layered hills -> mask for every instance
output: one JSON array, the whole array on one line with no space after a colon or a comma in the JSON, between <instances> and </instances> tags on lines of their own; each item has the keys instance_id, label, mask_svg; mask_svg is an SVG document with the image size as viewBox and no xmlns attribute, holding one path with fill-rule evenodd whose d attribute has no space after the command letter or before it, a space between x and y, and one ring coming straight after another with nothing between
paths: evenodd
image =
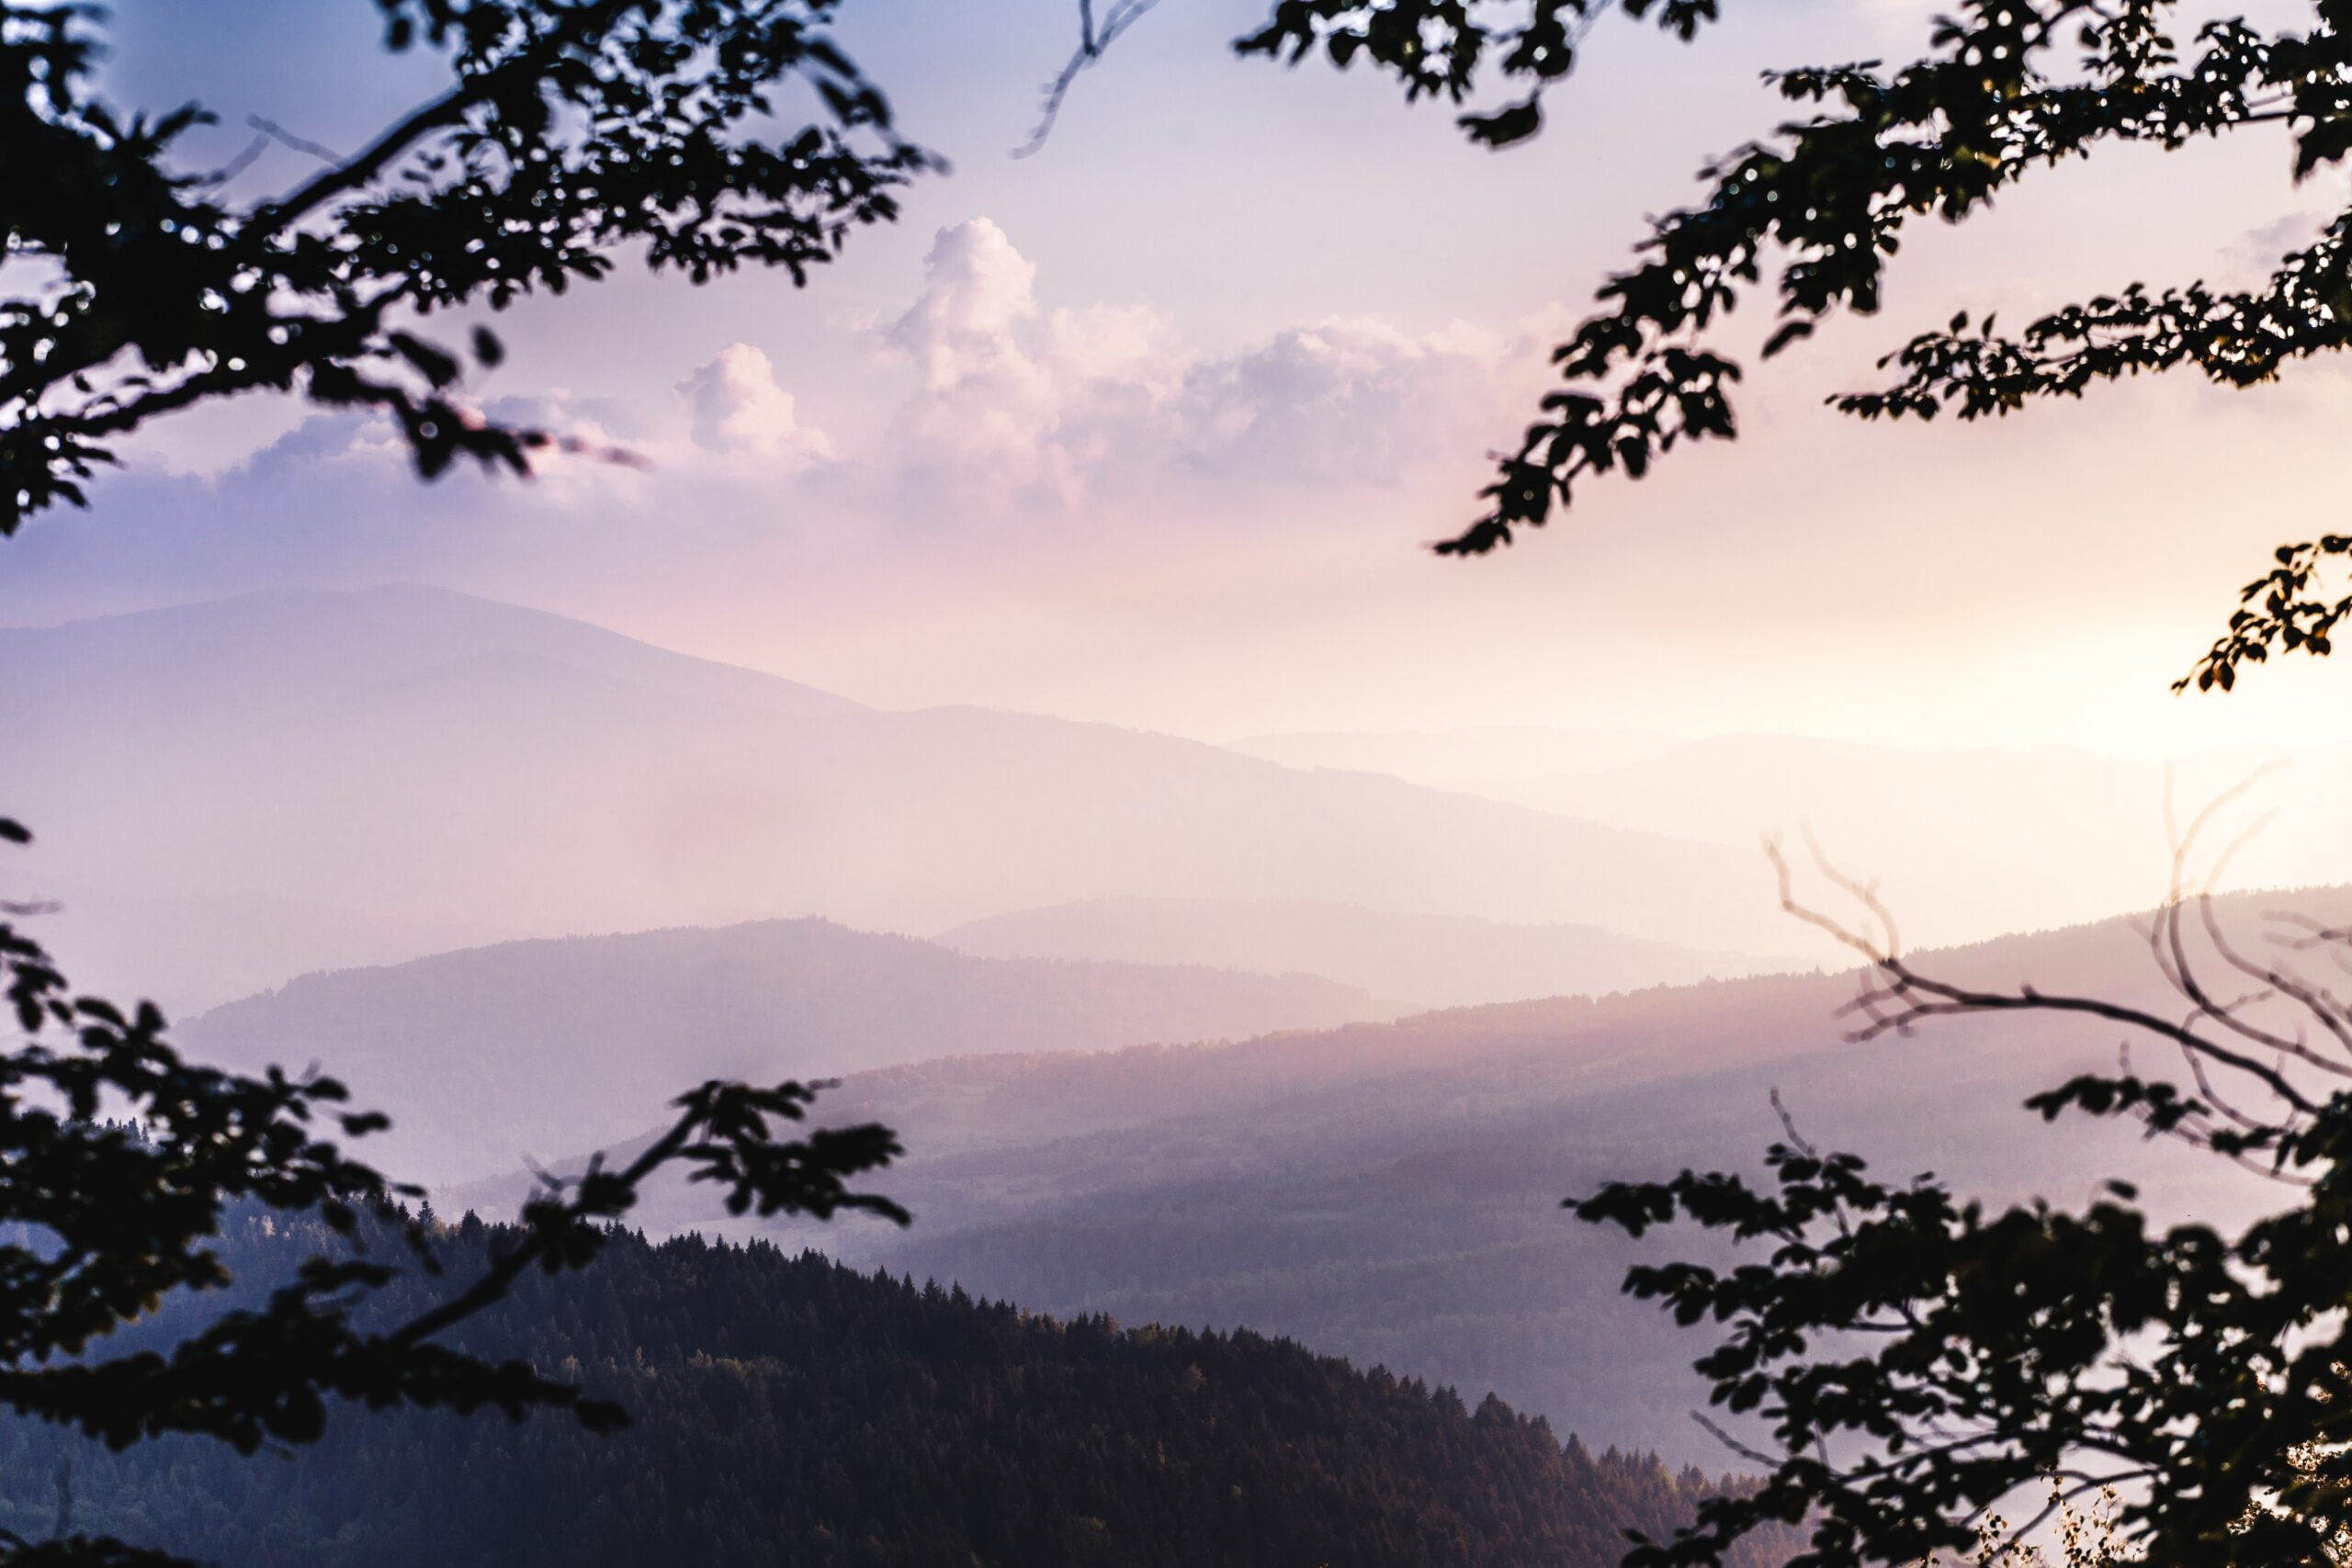
<instances>
[{"instance_id":1,"label":"layered hills","mask_svg":"<svg viewBox=\"0 0 2352 1568\"><path fill-rule=\"evenodd\" d=\"M1607 732L1474 730L1450 733L1263 737L1238 743L1239 749L1294 765L1363 770L1618 827L1745 849L1765 831L1814 832L1837 863L1876 883L1917 940L1941 944L2075 923L2143 907L2164 893L2171 830L2225 792L2252 784L2234 822L2273 819L2235 853L2232 886L2292 886L2352 879L2352 829L2336 806L2352 792L2352 749L2339 746L2218 750L2169 761L2109 755L2067 747L1905 747L1781 735L1724 735L1682 740Z\"/></svg>"},{"instance_id":2,"label":"layered hills","mask_svg":"<svg viewBox=\"0 0 2352 1568\"><path fill-rule=\"evenodd\" d=\"M51 943L92 983L188 1013L320 967L394 961L503 936L560 936L817 914L865 929L926 933L1012 910L1105 897L1326 900L1373 908L1516 921L1577 921L1654 941L1770 955L1805 948L1771 908L1769 876L1752 851L1611 828L1373 775L1294 769L1209 745L1106 726L963 708L885 713L764 674L689 659L561 618L427 588L277 592L1 635L0 730L11 736L7 806L39 838L12 871L12 896L62 900Z\"/></svg>"},{"instance_id":3,"label":"layered hills","mask_svg":"<svg viewBox=\"0 0 2352 1568\"><path fill-rule=\"evenodd\" d=\"M1847 1042L1852 974L1720 981L1622 995L1455 1010L1226 1045L935 1061L851 1077L829 1100L828 1115L896 1126L911 1152L886 1184L917 1216L908 1232L861 1224L788 1235L865 1265L934 1276L1059 1314L1105 1312L1125 1321L1250 1326L1434 1381L1487 1389L1561 1426L1709 1461L1722 1452L1687 1416L1704 1396L1688 1364L1712 1342L1619 1295L1625 1263L1701 1244L1669 1235L1634 1246L1565 1217L1558 1202L1610 1179L1662 1176L1684 1168L1758 1169L1766 1146L1788 1135L1770 1103L1773 1089L1809 1139L1858 1153L1897 1179L1931 1170L1989 1200L2086 1201L2110 1176L2138 1179L2158 1218L2225 1218L2278 1201L2280 1189L2170 1145L2150 1145L2132 1123L2046 1123L2020 1102L2080 1070L2111 1070L2125 1031L2104 1021L2037 1013L1939 1021L1911 1037ZM1928 971L1989 987L2033 986L2179 1010L2134 926L2116 921L1920 956ZM643 1216L667 1229L709 1224L707 1201L667 1192ZM2222 905L2247 953L2263 953L2268 899ZM2352 889L2279 901L2332 925L2352 919ZM514 1181L481 1186L453 1199L503 1211L522 1190Z\"/></svg>"},{"instance_id":4,"label":"layered hills","mask_svg":"<svg viewBox=\"0 0 2352 1568\"><path fill-rule=\"evenodd\" d=\"M374 1158L407 1178L439 1183L475 1177L635 1134L675 1095L707 1078L820 1078L951 1054L966 1056L1238 1038L1395 1016L1405 1009L1359 989L1306 975L1266 976L1215 968L973 957L913 939L865 933L810 919L498 944L384 966L312 975L187 1021L177 1038L201 1057L248 1069L321 1063L350 1086L358 1102L392 1114L393 1129L371 1144Z\"/></svg>"}]
</instances>

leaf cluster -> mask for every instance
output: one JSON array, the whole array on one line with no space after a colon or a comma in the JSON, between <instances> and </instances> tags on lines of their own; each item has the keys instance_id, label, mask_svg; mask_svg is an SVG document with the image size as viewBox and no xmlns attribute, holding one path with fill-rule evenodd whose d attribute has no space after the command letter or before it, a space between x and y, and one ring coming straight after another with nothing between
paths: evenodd
<instances>
[{"instance_id":1,"label":"leaf cluster","mask_svg":"<svg viewBox=\"0 0 2352 1568\"><path fill-rule=\"evenodd\" d=\"M2352 536L2328 534L2316 540L2279 547L2274 553L2272 569L2240 590L2240 608L2232 614L2227 630L2174 687L2177 692L2194 682L2199 690L2232 690L2241 664L2266 662L2271 648L2324 656L2333 651L2332 635L2337 624L2352 612L2352 592L2332 598L2314 587L2326 558L2352 556Z\"/></svg>"},{"instance_id":2,"label":"leaf cluster","mask_svg":"<svg viewBox=\"0 0 2352 1568\"><path fill-rule=\"evenodd\" d=\"M1524 5L1497 6L1466 0L1280 0L1265 26L1236 41L1240 54L1285 58L1292 65L1317 52L1342 70L1363 59L1399 78L1410 101L1428 96L1460 104L1472 94L1488 67L1524 95L1501 108L1464 113L1457 121L1473 141L1497 148L1525 140L1541 130L1543 95L1573 71L1584 36L1600 17L1615 9L1636 20L1648 19L1686 41L1719 16L1718 0L1526 0Z\"/></svg>"},{"instance_id":3,"label":"leaf cluster","mask_svg":"<svg viewBox=\"0 0 2352 1568\"><path fill-rule=\"evenodd\" d=\"M153 117L113 106L92 85L104 16L94 6L0 2L0 536L57 501L86 504L84 481L113 457L111 442L164 413L259 388L297 392L321 407L373 409L395 424L427 478L461 457L520 472L561 434L488 418L460 392L468 360L494 366L503 350L478 314L608 276L619 249L698 281L747 265L781 267L797 282L839 252L851 230L896 217L898 188L937 161L896 133L887 99L827 35L839 0L379 0L390 49L434 51L449 68L447 90L280 195L247 201L232 194L251 158L286 133L258 120L255 144L224 169L186 170L175 148L214 115L193 104ZM427 319L466 308L478 317L461 344L426 330ZM766 133L795 108L783 88L815 110L800 129Z\"/></svg>"},{"instance_id":4,"label":"leaf cluster","mask_svg":"<svg viewBox=\"0 0 2352 1568\"><path fill-rule=\"evenodd\" d=\"M791 1081L766 1089L714 1080L681 1096L673 1125L628 1166L547 1185L469 1280L392 1325L363 1323L358 1311L377 1291L442 1266L401 1201L419 1194L347 1155L342 1143L385 1126L381 1114L348 1110L345 1086L322 1075L244 1077L187 1062L166 1043L161 1012L75 994L42 946L14 924L0 923L0 987L22 1040L0 1062L0 1407L81 1431L114 1449L175 1433L217 1439L243 1453L319 1439L332 1398L388 1408L495 1409L513 1418L557 1408L600 1430L622 1424L624 1413L516 1358L492 1363L448 1347L445 1334L505 1297L521 1279L586 1268L650 1177L670 1167L720 1188L729 1213L833 1214L857 1209L905 1221L897 1204L849 1186L900 1152L888 1130L870 1124L783 1135L806 1119L817 1088ZM309 1258L259 1302L220 1313L168 1347L108 1354L109 1339L185 1295L223 1292L234 1282L218 1247L225 1214L242 1207L306 1219L359 1245ZM155 1562L114 1540L35 1545L0 1539L0 1563ZM26 841L22 826L0 819L0 840Z\"/></svg>"},{"instance_id":5,"label":"leaf cluster","mask_svg":"<svg viewBox=\"0 0 2352 1568\"><path fill-rule=\"evenodd\" d=\"M1703 170L1701 199L1654 221L1634 265L1600 288L1598 308L1554 354L1561 381L1484 491L1487 512L1437 550L1482 555L1551 520L1587 479L1621 473L1637 479L1679 444L1736 434L1732 393L1742 366L1715 344L1745 295L1770 288L1780 317L1760 349L1770 358L1841 310L1874 313L1906 229L1921 218L1962 222L2035 171L2087 157L2105 144L2177 148L2261 124L2290 127L2296 178L2339 165L2352 144L2352 17L2335 0L2294 6L2285 27L2220 17L2177 39L2175 0L1970 0L1934 23L1925 52L1894 67L1876 62L1801 67L1768 78L1799 115ZM1982 418L2129 376L2186 367L2233 389L2271 380L2290 362L2344 347L2352 330L2352 213L2341 214L2256 287L2130 286L2048 311L2011 333L1963 311L1880 361L1891 383L1830 400L1859 418ZM1398 79L1409 99L1436 95L1459 102L1489 73L1527 90L1509 107L1463 117L1472 139L1498 146L1535 133L1544 93L1567 74L1589 25L1614 7L1689 39L1716 16L1715 6L1528 0L1491 6L1455 0L1280 0L1264 28L1238 41L1243 53L1370 62ZM2268 648L2325 654L2333 619L2273 612L2234 626L2191 677L2207 689Z\"/></svg>"},{"instance_id":6,"label":"leaf cluster","mask_svg":"<svg viewBox=\"0 0 2352 1568\"><path fill-rule=\"evenodd\" d=\"M2352 1010L2325 986L2281 959L2244 953L2215 919L2210 897L2180 897L2178 869L2206 817L2177 850L2176 894L2148 931L2151 953L2188 1010L2179 1017L2087 997L1967 988L1918 972L1893 942L1852 931L1789 900L1792 909L1871 956L1855 1039L1905 1032L1935 1017L2031 1010L2098 1018L2180 1054L2186 1083L2134 1068L2127 1047L2115 1072L2080 1075L2026 1101L2041 1118L2122 1119L2277 1182L2292 1201L2230 1236L2205 1224L2156 1226L2120 1181L2077 1211L2039 1201L1991 1210L1928 1176L1882 1182L1857 1156L1821 1153L1794 1132L1768 1153L1765 1179L1687 1170L1668 1181L1613 1183L1567 1202L1577 1217L1639 1236L1668 1224L1690 1224L1752 1247L1735 1266L1678 1261L1633 1269L1624 1288L1724 1337L1697 1364L1717 1409L1767 1427L1771 1450L1743 1450L1770 1472L1754 1494L1703 1504L1697 1529L1638 1546L1632 1568L1697 1568L1759 1528L1804 1526L1811 1543L1792 1568L1911 1563L1967 1548L1996 1505L2041 1478L2056 1478L2049 1517L2081 1496L2120 1490L2117 1528L2143 1561L2160 1567L2330 1563L2352 1525ZM2299 926L2283 946L2343 958L2352 933ZM2205 978L2193 931L2241 992ZM1870 891L1847 885L1891 933Z\"/></svg>"}]
</instances>

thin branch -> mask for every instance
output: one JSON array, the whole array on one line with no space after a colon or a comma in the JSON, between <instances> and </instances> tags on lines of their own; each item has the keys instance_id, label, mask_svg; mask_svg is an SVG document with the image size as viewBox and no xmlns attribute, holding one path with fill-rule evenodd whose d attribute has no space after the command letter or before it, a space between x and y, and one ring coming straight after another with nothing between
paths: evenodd
<instances>
[{"instance_id":1,"label":"thin branch","mask_svg":"<svg viewBox=\"0 0 2352 1568\"><path fill-rule=\"evenodd\" d=\"M1057 76L1044 86L1040 118L1027 141L1011 154L1017 159L1027 158L1041 150L1049 137L1069 94L1079 74L1098 62L1110 44L1156 6L1159 0L1114 0L1097 33L1091 0L1079 0L1081 34L1079 45Z\"/></svg>"},{"instance_id":2,"label":"thin branch","mask_svg":"<svg viewBox=\"0 0 2352 1568\"><path fill-rule=\"evenodd\" d=\"M1740 1441L1703 1413L1694 1409L1688 1412L1690 1418L1727 1449L1749 1462L1769 1470L1780 1464L1779 1457L1763 1452Z\"/></svg>"},{"instance_id":3,"label":"thin branch","mask_svg":"<svg viewBox=\"0 0 2352 1568\"><path fill-rule=\"evenodd\" d=\"M340 165L347 162L344 155L316 141L295 135L264 116L248 116L248 125L265 138L333 165Z\"/></svg>"},{"instance_id":4,"label":"thin branch","mask_svg":"<svg viewBox=\"0 0 2352 1568\"><path fill-rule=\"evenodd\" d=\"M266 235L285 228L336 197L365 185L431 131L459 120L467 111L495 97L514 75L536 76L548 62L582 37L597 36L637 0L598 0L558 12L558 20L544 36L416 109L385 131L357 155L319 174L286 196L254 211L247 231Z\"/></svg>"},{"instance_id":5,"label":"thin branch","mask_svg":"<svg viewBox=\"0 0 2352 1568\"><path fill-rule=\"evenodd\" d=\"M1865 956L1885 979L1882 985L1858 998L1855 1006L1871 1020L1864 1028L1849 1032L1848 1039L1862 1043L1891 1032L1905 1033L1913 1023L1929 1017L2010 1011L2075 1013L2129 1025L2194 1050L2260 1081L2283 1102L2308 1115L2319 1106L2280 1071L2240 1051L2142 1009L2092 998L2046 994L2026 987L2013 993L1980 991L1927 976L1912 969L1905 959L1795 899L1790 866L1776 840L1767 840L1766 850L1775 868L1783 909ZM1869 890L1833 871L1833 881L1860 897L1877 915L1883 908Z\"/></svg>"},{"instance_id":6,"label":"thin branch","mask_svg":"<svg viewBox=\"0 0 2352 1568\"><path fill-rule=\"evenodd\" d=\"M471 1286L406 1323L387 1337L392 1344L406 1346L417 1344L503 1299L514 1284L546 1255L550 1245L549 1231L535 1228L526 1241L495 1258ZM701 1108L692 1108L619 1173L618 1179L629 1191L682 1151L705 1121ZM576 1201L570 1206L574 1219L590 1217ZM592 1162L590 1176L599 1175Z\"/></svg>"}]
</instances>

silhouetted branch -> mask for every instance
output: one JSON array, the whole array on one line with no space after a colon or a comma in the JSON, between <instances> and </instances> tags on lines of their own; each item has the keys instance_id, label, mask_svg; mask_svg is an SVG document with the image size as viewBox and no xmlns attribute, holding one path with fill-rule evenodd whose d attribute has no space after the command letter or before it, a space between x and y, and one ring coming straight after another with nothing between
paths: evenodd
<instances>
[{"instance_id":1,"label":"silhouetted branch","mask_svg":"<svg viewBox=\"0 0 2352 1568\"><path fill-rule=\"evenodd\" d=\"M340 165L346 162L345 155L314 141L298 136L265 117L254 115L248 117L247 124L266 138L332 165Z\"/></svg>"},{"instance_id":2,"label":"silhouetted branch","mask_svg":"<svg viewBox=\"0 0 2352 1568\"><path fill-rule=\"evenodd\" d=\"M2256 960L2233 942L2213 902L2216 884L2235 855L2269 819L2266 817L2233 838L2201 875L2191 876L2199 848L2218 819L2271 770L2265 767L2208 802L2184 830L2175 827L2168 784L2165 809L2171 853L2165 900L2143 929L2154 966L2188 1006L2178 1018L2107 998L2042 993L2029 985L2003 992L1964 986L1919 972L1904 952L1894 915L1871 886L1838 871L1807 834L1808 850L1822 877L1860 907L1860 919L1852 924L1806 906L1794 896L1792 870L1777 837L1766 840L1784 909L1860 954L1870 965L1864 987L1838 1013L1862 1021L1846 1037L1858 1042L1903 1033L1931 1018L2007 1011L2074 1013L2102 1019L2165 1041L2179 1051L2196 1093L2191 1099L2154 1090L2131 1070L2128 1043L2120 1054L2121 1074L2097 1090L2099 1107L2128 1110L2155 1132L2186 1140L2276 1179L2300 1181L2285 1166L2284 1150L2319 1111L2323 1101L2296 1080L2297 1069L2311 1069L2332 1078L2352 1077L2352 1012L2331 990L2282 964ZM2192 908L2195 929L2222 967L2256 984L2240 994L2222 996L2208 984L2189 939ZM2233 1101L2221 1080L2221 1073L2241 1074L2280 1103L2283 1113L2260 1115ZM2301 938L2277 939L2285 952L2340 946L2345 933L2305 919ZM2034 1102L2050 1114L2065 1096ZM2284 1026L2268 1016L2283 1010L2297 1022ZM2333 1049L2323 1052L2311 1042L2315 1029Z\"/></svg>"},{"instance_id":3,"label":"silhouetted branch","mask_svg":"<svg viewBox=\"0 0 2352 1568\"><path fill-rule=\"evenodd\" d=\"M1159 0L1113 0L1098 32L1091 0L1079 0L1080 39L1070 58L1055 78L1044 85L1040 119L1024 143L1011 154L1015 158L1027 158L1041 150L1052 130L1068 95L1080 73L1095 63L1113 41L1153 8Z\"/></svg>"}]
</instances>

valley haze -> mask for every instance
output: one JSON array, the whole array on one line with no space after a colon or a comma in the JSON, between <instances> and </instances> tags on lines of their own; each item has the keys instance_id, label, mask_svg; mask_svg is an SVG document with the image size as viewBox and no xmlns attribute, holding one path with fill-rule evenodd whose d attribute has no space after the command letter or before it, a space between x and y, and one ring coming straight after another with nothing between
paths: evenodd
<instances>
[{"instance_id":1,"label":"valley haze","mask_svg":"<svg viewBox=\"0 0 2352 1568\"><path fill-rule=\"evenodd\" d=\"M1776 1087L1826 1135L2021 1197L2084 1183L2129 1152L2047 1143L2013 1106L2082 1044L2064 1027L1954 1025L1933 1049L1838 1043L1850 956L1781 913L1753 829L1773 824L1866 849L1886 896L1939 941L2002 939L1953 955L1972 969L2132 993L2152 978L2125 917L2153 902L2166 799L2272 760L2232 751L2166 764L2058 749L1927 751L1769 736L1693 739L1553 730L1269 738L1228 749L1129 729L960 707L892 714L765 673L684 657L573 620L433 588L286 591L0 634L0 659L39 676L0 694L15 732L38 738L18 761L61 942L166 980L192 1050L243 1069L322 1061L394 1119L378 1151L449 1209L501 1213L594 1147L629 1152L666 1095L702 1077L843 1077L827 1120L881 1119L910 1143L894 1186L918 1214L913 1230L786 1229L781 1239L1058 1313L1276 1331L1357 1360L1502 1396L1560 1425L1703 1462L1679 1338L1614 1291L1627 1248L1564 1230L1556 1198L1607 1175L1761 1147ZM2238 862L2241 880L2314 865L2313 807L2352 781L2343 751L2318 748L2255 781L2295 824ZM662 1190L640 1217L658 1231L709 1231L718 1219L693 1191ZM2352 917L2341 890L2246 895L2239 919L2288 906L2326 921Z\"/></svg>"},{"instance_id":2,"label":"valley haze","mask_svg":"<svg viewBox=\"0 0 2352 1568\"><path fill-rule=\"evenodd\" d=\"M241 0L102 7L0 2L0 1562L315 1568L1708 1568L2168 1562L2341 1560L2351 1477L2340 1152L2352 1143L2352 755L2347 581L2344 266L2352 31L2311 0L2163 39L2151 6L1391 0ZM1975 1531L2112 1456L2120 1492L2027 1542ZM1753 1508L1758 1529L1715 1551L1626 1548ZM2099 1510L2169 1521L2119 1551Z\"/></svg>"}]
</instances>

